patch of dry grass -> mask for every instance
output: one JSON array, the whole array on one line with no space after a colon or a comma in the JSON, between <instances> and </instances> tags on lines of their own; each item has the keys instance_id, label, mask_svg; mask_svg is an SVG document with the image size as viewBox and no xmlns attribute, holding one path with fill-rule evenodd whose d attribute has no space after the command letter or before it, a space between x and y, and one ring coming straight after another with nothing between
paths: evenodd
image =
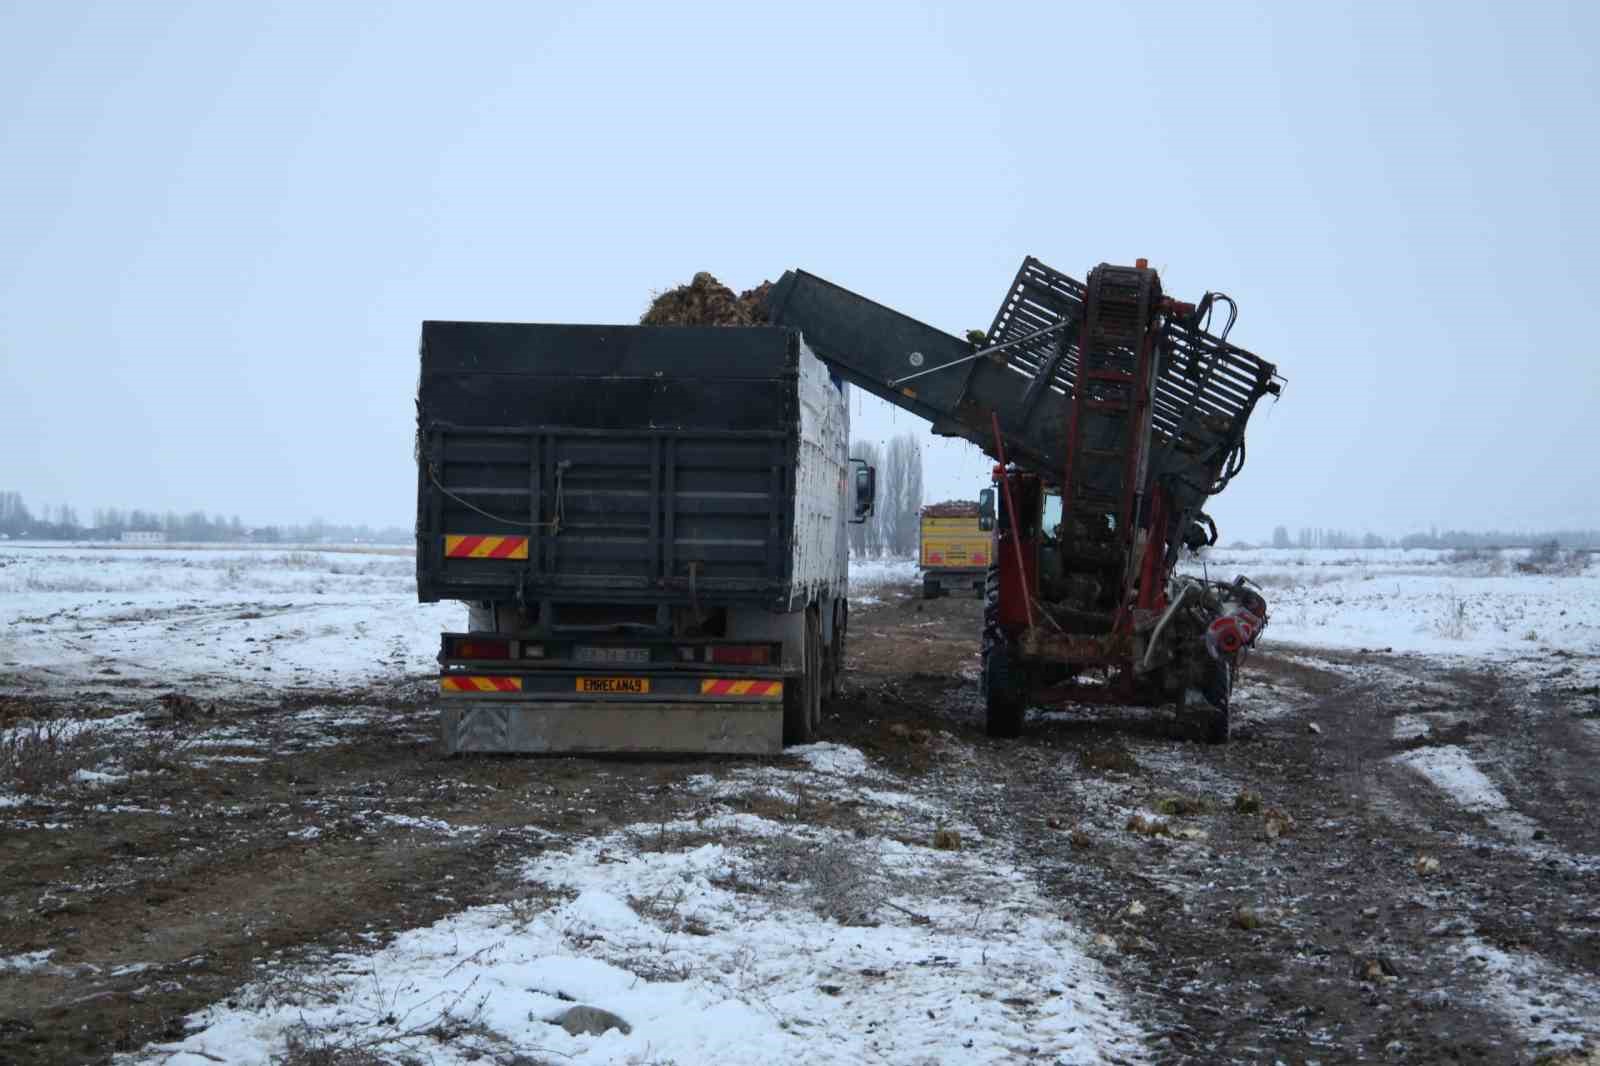
<instances>
[{"instance_id":1,"label":"patch of dry grass","mask_svg":"<svg viewBox=\"0 0 1600 1066\"><path fill-rule=\"evenodd\" d=\"M1087 770L1132 773L1138 771L1139 765L1133 756L1126 749L1117 747L1082 750L1079 756L1080 768Z\"/></svg>"},{"instance_id":2,"label":"patch of dry grass","mask_svg":"<svg viewBox=\"0 0 1600 1066\"><path fill-rule=\"evenodd\" d=\"M101 761L105 753L93 730L85 730L72 721L56 720L28 723L14 727L0 737L0 791L34 794L70 783L80 770L90 769Z\"/></svg>"},{"instance_id":3,"label":"patch of dry grass","mask_svg":"<svg viewBox=\"0 0 1600 1066\"><path fill-rule=\"evenodd\" d=\"M801 901L820 916L847 926L877 925L875 914L890 896L889 880L882 874L883 864L873 841L834 837L818 840L808 836L784 835L761 841L752 875L770 891L791 892L797 886L803 894Z\"/></svg>"}]
</instances>

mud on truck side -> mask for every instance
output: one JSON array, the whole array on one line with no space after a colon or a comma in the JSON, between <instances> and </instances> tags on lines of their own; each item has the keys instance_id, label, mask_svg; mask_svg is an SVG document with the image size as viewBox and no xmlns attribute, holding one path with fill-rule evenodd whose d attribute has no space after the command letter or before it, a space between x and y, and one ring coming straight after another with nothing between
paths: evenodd
<instances>
[{"instance_id":1,"label":"mud on truck side","mask_svg":"<svg viewBox=\"0 0 1600 1066\"><path fill-rule=\"evenodd\" d=\"M847 386L832 376L793 329L424 322L422 329L418 417L417 585L420 601L463 600L463 630L441 634L439 693L447 752L675 752L770 753L810 739L820 721L822 700L838 686L848 619L846 524L871 512L873 471L850 460Z\"/></svg>"}]
</instances>

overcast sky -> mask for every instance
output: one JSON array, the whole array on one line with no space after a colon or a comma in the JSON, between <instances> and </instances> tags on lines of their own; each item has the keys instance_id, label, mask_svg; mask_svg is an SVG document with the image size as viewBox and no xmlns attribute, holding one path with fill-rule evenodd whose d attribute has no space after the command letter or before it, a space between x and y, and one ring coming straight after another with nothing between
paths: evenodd
<instances>
[{"instance_id":1,"label":"overcast sky","mask_svg":"<svg viewBox=\"0 0 1600 1066\"><path fill-rule=\"evenodd\" d=\"M739 289L800 266L954 333L987 325L1024 254L1081 277L1095 263L1148 257L1175 296L1228 291L1242 308L1232 339L1277 363L1290 385L1251 425L1249 466L1213 507L1226 539L1266 537L1277 523L1399 534L1430 525L1517 530L1600 525L1600 370L1588 321L1598 272L1596 4L1159 5L894 5L200 4L35 2L0 6L0 483L34 504L212 510L259 522L307 519L409 524L413 511L412 433L418 323L423 319L633 322L652 293L707 269ZM964 444L930 448L928 496L972 496L988 465ZM857 430L874 437L925 425L873 402L859 406Z\"/></svg>"}]
</instances>

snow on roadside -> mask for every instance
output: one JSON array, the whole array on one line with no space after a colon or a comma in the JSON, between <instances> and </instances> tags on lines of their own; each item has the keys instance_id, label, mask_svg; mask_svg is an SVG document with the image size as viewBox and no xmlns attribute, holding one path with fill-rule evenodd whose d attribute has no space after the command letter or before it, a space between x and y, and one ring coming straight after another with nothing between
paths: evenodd
<instances>
[{"instance_id":1,"label":"snow on roadside","mask_svg":"<svg viewBox=\"0 0 1600 1066\"><path fill-rule=\"evenodd\" d=\"M43 969L49 964L49 960L55 949L47 949L39 951L6 957L0 957L0 973L26 973Z\"/></svg>"},{"instance_id":2,"label":"snow on roadside","mask_svg":"<svg viewBox=\"0 0 1600 1066\"><path fill-rule=\"evenodd\" d=\"M1600 987L1590 980L1568 973L1534 953L1504 951L1474 936L1465 936L1455 950L1465 963L1477 970L1491 1004L1533 1048L1540 1052L1577 1049L1585 1044L1585 1038L1600 1039Z\"/></svg>"},{"instance_id":3,"label":"snow on roadside","mask_svg":"<svg viewBox=\"0 0 1600 1066\"><path fill-rule=\"evenodd\" d=\"M799 757L812 769L820 773L850 777L864 775L870 771L870 765L859 749L839 744L824 742L784 749L785 755Z\"/></svg>"},{"instance_id":4,"label":"snow on roadside","mask_svg":"<svg viewBox=\"0 0 1600 1066\"><path fill-rule=\"evenodd\" d=\"M1458 745L1418 748L1393 757L1393 761L1418 773L1469 812L1505 811L1511 807L1504 795L1475 764L1470 754Z\"/></svg>"},{"instance_id":5,"label":"snow on roadside","mask_svg":"<svg viewBox=\"0 0 1600 1066\"><path fill-rule=\"evenodd\" d=\"M888 588L909 587L916 582L920 573L916 559L851 559L849 566L849 584L850 598L854 601L880 602L879 597L873 594Z\"/></svg>"},{"instance_id":6,"label":"snow on roadside","mask_svg":"<svg viewBox=\"0 0 1600 1066\"><path fill-rule=\"evenodd\" d=\"M381 952L333 958L320 970L262 982L191 1019L194 1035L118 1061L200 1066L219 1054L236 1063L268 1063L292 1033L332 1042L361 1040L374 1053L411 1051L443 1065L516 1050L573 1062L1000 1062L1028 1049L1043 1062L1142 1061L1141 1037L1081 932L1063 920L1008 857L971 840L961 850L937 850L896 837L767 818L727 805L735 795L828 797L903 830L908 816L941 825L952 813L920 795L917 808L901 806L900 781L841 744L818 744L795 750L800 766L762 765L692 779L690 787L703 801L695 818L632 826L534 857L521 869L532 902L474 909L399 937ZM631 1029L575 1037L549 1022L577 1002L616 1013ZM443 1043L425 1034L450 1019L475 1025ZM869 907L868 921L858 923L840 908Z\"/></svg>"}]
</instances>

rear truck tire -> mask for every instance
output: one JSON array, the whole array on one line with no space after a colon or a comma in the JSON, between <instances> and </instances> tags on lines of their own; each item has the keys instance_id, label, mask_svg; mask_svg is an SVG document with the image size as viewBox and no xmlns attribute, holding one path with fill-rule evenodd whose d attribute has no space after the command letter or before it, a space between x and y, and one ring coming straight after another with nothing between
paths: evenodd
<instances>
[{"instance_id":1,"label":"rear truck tire","mask_svg":"<svg viewBox=\"0 0 1600 1066\"><path fill-rule=\"evenodd\" d=\"M825 687L824 669L825 659L825 646L823 641L820 612L816 607L807 613L808 643L812 668L808 673L809 691L808 700L811 716L813 740L819 735L822 724Z\"/></svg>"},{"instance_id":2,"label":"rear truck tire","mask_svg":"<svg viewBox=\"0 0 1600 1066\"><path fill-rule=\"evenodd\" d=\"M931 576L925 575L923 585L923 598L932 600L939 597L941 593L941 588L939 580Z\"/></svg>"},{"instance_id":3,"label":"rear truck tire","mask_svg":"<svg viewBox=\"0 0 1600 1066\"><path fill-rule=\"evenodd\" d=\"M801 662L798 677L786 680L783 699L783 738L786 746L811 743L820 720L821 658L820 626L815 609L807 608L804 619L804 638L801 645Z\"/></svg>"},{"instance_id":4,"label":"rear truck tire","mask_svg":"<svg viewBox=\"0 0 1600 1066\"><path fill-rule=\"evenodd\" d=\"M830 672L827 685L826 698L831 701L839 699L842 695L842 677L844 670L844 657L848 608L847 601L841 598L835 601L833 627L829 646L830 650L829 659Z\"/></svg>"}]
</instances>

